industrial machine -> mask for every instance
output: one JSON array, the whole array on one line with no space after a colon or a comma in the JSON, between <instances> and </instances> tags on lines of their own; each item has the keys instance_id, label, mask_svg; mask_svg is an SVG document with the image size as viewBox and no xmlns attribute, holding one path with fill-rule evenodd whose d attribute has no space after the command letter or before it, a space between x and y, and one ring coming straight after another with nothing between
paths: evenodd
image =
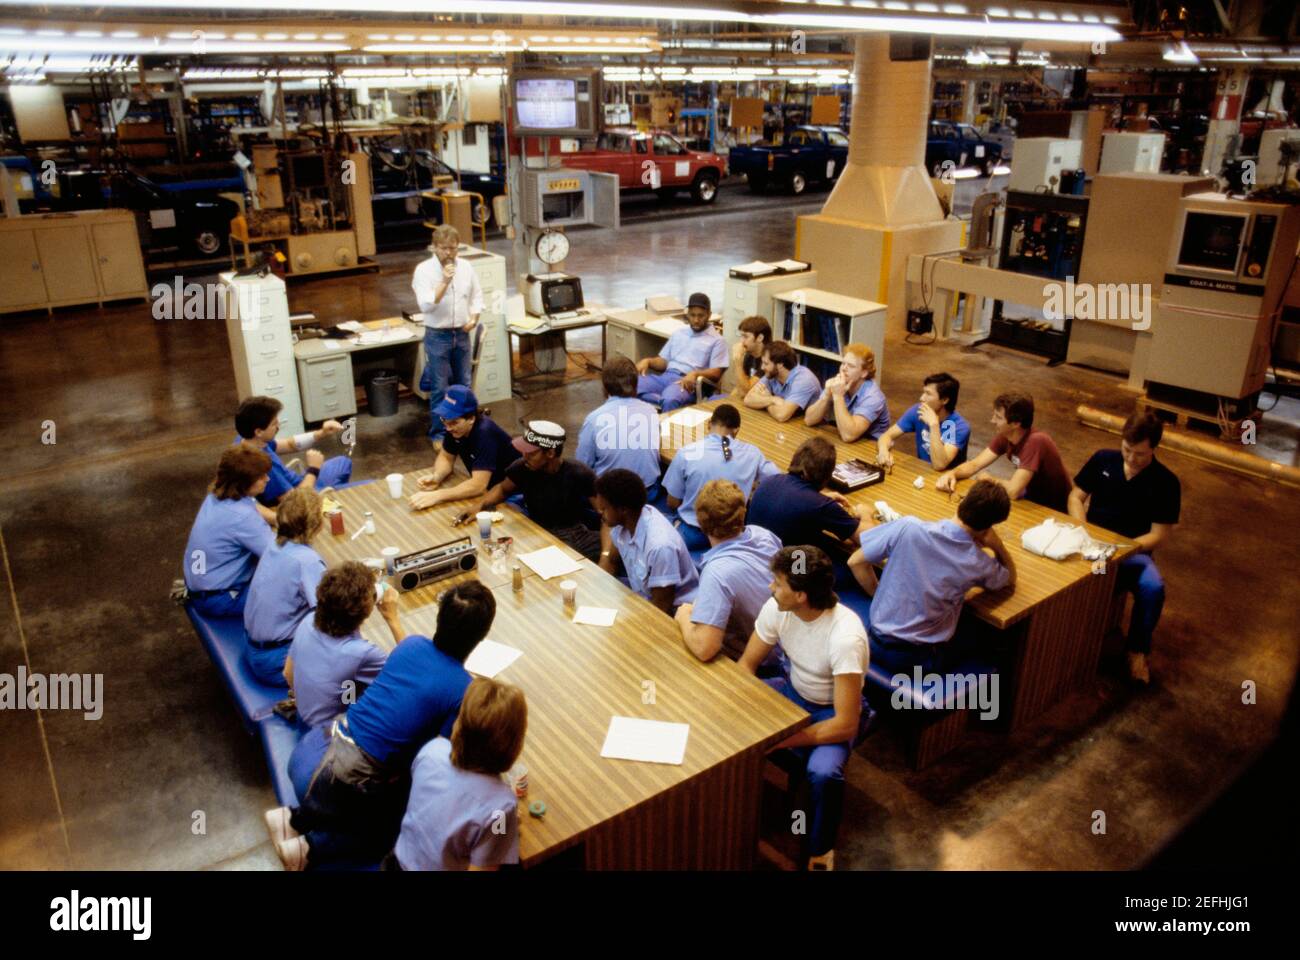
<instances>
[{"instance_id":1,"label":"industrial machine","mask_svg":"<svg viewBox=\"0 0 1300 960\"><path fill-rule=\"evenodd\" d=\"M1144 172L1156 173L1160 171L1165 147L1165 133L1110 132L1104 135L1099 173Z\"/></svg>"},{"instance_id":2,"label":"industrial machine","mask_svg":"<svg viewBox=\"0 0 1300 960\"><path fill-rule=\"evenodd\" d=\"M1023 138L1017 140L1008 187L1010 191L1032 192L1046 188L1054 193L1065 171L1073 171L1081 167L1083 143L1077 140L1062 140L1050 138Z\"/></svg>"},{"instance_id":3,"label":"industrial machine","mask_svg":"<svg viewBox=\"0 0 1300 960\"><path fill-rule=\"evenodd\" d=\"M1283 293L1294 269L1300 233L1300 206L1235 199L1210 192L1184 197L1169 254L1160 303L1156 313L1147 381L1219 397L1229 418L1250 413L1269 367L1271 344Z\"/></svg>"},{"instance_id":4,"label":"industrial machine","mask_svg":"<svg viewBox=\"0 0 1300 960\"><path fill-rule=\"evenodd\" d=\"M1261 135L1255 186L1264 187L1284 184L1286 180L1295 178L1297 166L1300 161L1300 129L1288 128L1275 128L1263 131Z\"/></svg>"}]
</instances>

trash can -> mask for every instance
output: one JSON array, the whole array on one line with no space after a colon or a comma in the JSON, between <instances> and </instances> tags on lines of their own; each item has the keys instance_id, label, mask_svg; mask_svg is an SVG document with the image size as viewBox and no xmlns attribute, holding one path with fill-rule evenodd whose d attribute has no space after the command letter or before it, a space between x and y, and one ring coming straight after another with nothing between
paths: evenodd
<instances>
[{"instance_id":1,"label":"trash can","mask_svg":"<svg viewBox=\"0 0 1300 960\"><path fill-rule=\"evenodd\" d=\"M388 370L381 370L370 376L365 383L365 392L370 415L376 417L388 417L396 414L398 405L398 390L400 379L396 372Z\"/></svg>"}]
</instances>

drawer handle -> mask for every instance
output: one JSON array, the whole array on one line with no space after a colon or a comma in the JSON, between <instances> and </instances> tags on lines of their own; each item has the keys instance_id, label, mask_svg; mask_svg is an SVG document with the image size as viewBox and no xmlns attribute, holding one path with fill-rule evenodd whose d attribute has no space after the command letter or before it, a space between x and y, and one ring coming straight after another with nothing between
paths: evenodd
<instances>
[{"instance_id":1,"label":"drawer handle","mask_svg":"<svg viewBox=\"0 0 1300 960\"><path fill-rule=\"evenodd\" d=\"M332 385L324 386L324 384L321 388L321 392L327 394L331 394L336 393L338 389L337 385Z\"/></svg>"},{"instance_id":2,"label":"drawer handle","mask_svg":"<svg viewBox=\"0 0 1300 960\"><path fill-rule=\"evenodd\" d=\"M279 349L273 349L261 351L261 356L266 357L275 357L280 353Z\"/></svg>"}]
</instances>

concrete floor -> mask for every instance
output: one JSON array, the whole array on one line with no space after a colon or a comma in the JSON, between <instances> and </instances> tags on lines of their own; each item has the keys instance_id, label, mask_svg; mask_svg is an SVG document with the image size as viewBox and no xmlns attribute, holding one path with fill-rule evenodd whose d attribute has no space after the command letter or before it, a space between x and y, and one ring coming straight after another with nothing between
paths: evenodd
<instances>
[{"instance_id":1,"label":"concrete floor","mask_svg":"<svg viewBox=\"0 0 1300 960\"><path fill-rule=\"evenodd\" d=\"M166 600L194 512L230 429L236 397L223 325L219 320L155 321L147 304L5 318L0 348L0 388L12 404L0 427L0 533L7 597L0 623L0 671L103 673L106 707L97 722L69 712L0 711L0 868L278 869L260 817L274 802L259 745L241 730L221 683L180 610ZM979 732L960 753L919 775L906 768L900 743L887 728L872 736L852 762L838 865L842 868L1128 868L1144 863L1231 782L1273 737L1295 676L1298 656L1291 577L1264 572L1291 569L1300 508L1292 491L1169 453L1161 454L1183 482L1183 522L1160 559L1170 593L1154 656L1155 686L1135 694L1106 662L1095 683L1017 737ZM576 232L571 266L591 300L633 306L650 294L703 290L720 299L727 265L792 253L795 208L775 201L767 210L632 225L617 234ZM990 400L1004 387L1029 389L1071 468L1116 438L1080 426L1072 412L1080 402L1126 413L1133 398L1116 377L1071 367L1048 369L1041 360L995 347L911 346L889 335L882 382L895 417L914 400L924 374L942 369L958 375L976 449L988 441ZM290 306L326 318L372 318L410 307L409 274L421 253L384 254L381 272L290 285ZM359 418L358 476L378 476L427 464L424 411L410 398L393 419ZM599 381L587 379L493 408L502 424L544 414L574 429L600 398ZM1289 402L1263 419L1259 451L1296 464L1299 411ZM1258 687L1257 705L1241 704L1242 683ZM573 350L598 351L595 339L574 337ZM1091 831L1098 809L1106 813L1106 834ZM40 442L52 420L56 443Z\"/></svg>"}]
</instances>

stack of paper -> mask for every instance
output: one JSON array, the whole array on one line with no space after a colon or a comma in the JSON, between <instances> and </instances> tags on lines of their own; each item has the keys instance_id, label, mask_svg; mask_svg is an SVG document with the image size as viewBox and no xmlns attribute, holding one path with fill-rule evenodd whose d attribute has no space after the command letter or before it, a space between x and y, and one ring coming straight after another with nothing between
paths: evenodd
<instances>
[{"instance_id":1,"label":"stack of paper","mask_svg":"<svg viewBox=\"0 0 1300 960\"><path fill-rule=\"evenodd\" d=\"M774 264L756 260L745 264L735 266L730 268L730 274L737 277L752 278L773 274L778 270Z\"/></svg>"},{"instance_id":2,"label":"stack of paper","mask_svg":"<svg viewBox=\"0 0 1300 960\"><path fill-rule=\"evenodd\" d=\"M549 546L539 550L519 555L519 560L530 568L539 576L546 580L576 572L582 569L579 565L556 546Z\"/></svg>"},{"instance_id":3,"label":"stack of paper","mask_svg":"<svg viewBox=\"0 0 1300 960\"><path fill-rule=\"evenodd\" d=\"M784 273L792 273L805 271L810 269L811 265L806 262L790 259L787 259L777 262L772 266Z\"/></svg>"},{"instance_id":4,"label":"stack of paper","mask_svg":"<svg viewBox=\"0 0 1300 960\"><path fill-rule=\"evenodd\" d=\"M543 326L546 322L543 318L527 315L523 317L512 319L508 324L511 329L529 332Z\"/></svg>"},{"instance_id":5,"label":"stack of paper","mask_svg":"<svg viewBox=\"0 0 1300 960\"><path fill-rule=\"evenodd\" d=\"M710 420L712 415L711 411L692 407L688 407L677 411L662 419L662 423L677 425L687 428L694 428Z\"/></svg>"}]
</instances>

